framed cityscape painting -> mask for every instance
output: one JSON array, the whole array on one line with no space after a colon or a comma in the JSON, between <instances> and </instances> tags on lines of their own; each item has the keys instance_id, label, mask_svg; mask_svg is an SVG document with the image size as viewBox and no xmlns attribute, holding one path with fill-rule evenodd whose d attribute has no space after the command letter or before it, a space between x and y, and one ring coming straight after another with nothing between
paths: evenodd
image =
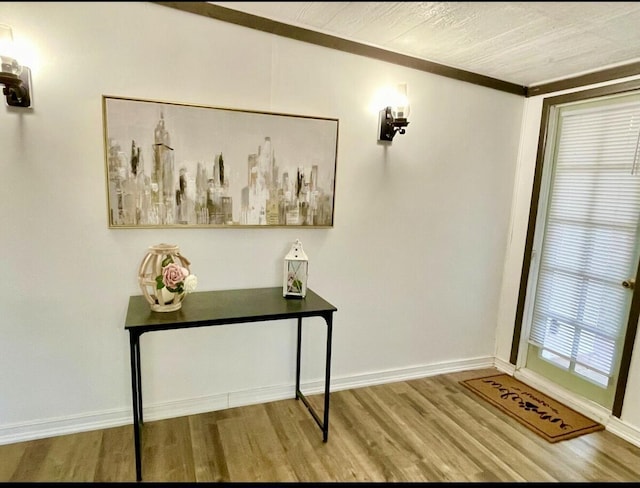
<instances>
[{"instance_id":1,"label":"framed cityscape painting","mask_svg":"<svg viewBox=\"0 0 640 488\"><path fill-rule=\"evenodd\" d=\"M339 119L242 110L108 96L102 96L109 228L276 227L292 226L324 228L333 226Z\"/></svg>"}]
</instances>

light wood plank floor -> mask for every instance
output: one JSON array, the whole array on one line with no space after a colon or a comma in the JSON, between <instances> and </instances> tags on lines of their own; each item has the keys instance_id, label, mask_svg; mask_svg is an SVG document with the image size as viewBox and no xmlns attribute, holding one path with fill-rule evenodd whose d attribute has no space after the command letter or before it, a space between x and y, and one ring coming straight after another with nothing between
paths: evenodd
<instances>
[{"instance_id":1,"label":"light wood plank floor","mask_svg":"<svg viewBox=\"0 0 640 488\"><path fill-rule=\"evenodd\" d=\"M597 482L640 481L640 449L605 430L551 444L483 401L458 383L462 379L497 373L495 369L484 369L331 393L330 429L328 442L323 444L321 432L301 402L292 399L146 423L144 428L143 477L144 481L240 481L244 482L331 481L476 481ZM135 473L132 426L120 427L0 446L0 481L52 482L69 481L135 481ZM322 394L308 397L317 412L322 412Z\"/></svg>"}]
</instances>

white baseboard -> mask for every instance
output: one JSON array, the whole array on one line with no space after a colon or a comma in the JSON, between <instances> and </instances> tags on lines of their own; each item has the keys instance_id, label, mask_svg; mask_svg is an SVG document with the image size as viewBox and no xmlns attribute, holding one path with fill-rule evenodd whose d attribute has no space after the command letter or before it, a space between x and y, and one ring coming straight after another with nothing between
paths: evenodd
<instances>
[{"instance_id":1,"label":"white baseboard","mask_svg":"<svg viewBox=\"0 0 640 488\"><path fill-rule=\"evenodd\" d=\"M618 418L612 416L606 426L606 429L615 435L636 446L636 447L640 447L640 431L632 426L629 425L622 421Z\"/></svg>"},{"instance_id":2,"label":"white baseboard","mask_svg":"<svg viewBox=\"0 0 640 488\"><path fill-rule=\"evenodd\" d=\"M501 371L508 374L513 376L515 371L515 365L512 364L499 358L495 358L494 362L494 366Z\"/></svg>"},{"instance_id":3,"label":"white baseboard","mask_svg":"<svg viewBox=\"0 0 640 488\"><path fill-rule=\"evenodd\" d=\"M0 425L0 445L127 425L132 423L132 412L129 406L123 408L64 417L44 419L16 424ZM147 405L144 408L144 420L151 421L196 414L241 406L287 399L295 397L295 384L284 385L246 390ZM400 381L459 371L493 366L493 358L488 357L476 359L465 360L393 370L382 371L344 377L332 377L330 388L335 391ZM306 395L324 393L324 380L301 383L301 390Z\"/></svg>"},{"instance_id":4,"label":"white baseboard","mask_svg":"<svg viewBox=\"0 0 640 488\"><path fill-rule=\"evenodd\" d=\"M106 411L62 417L44 419L0 426L0 445L51 437L79 432L115 427L131 423L131 414L130 409L114 409Z\"/></svg>"},{"instance_id":5,"label":"white baseboard","mask_svg":"<svg viewBox=\"0 0 640 488\"><path fill-rule=\"evenodd\" d=\"M131 407L65 417L45 419L9 425L0 426L0 445L108 428L131 424L132 418ZM226 393L147 405L144 409L144 420L151 421L190 415L248 405L294 398L296 387L292 384L288 384ZM509 374L514 374L514 365L492 357L484 357L449 362L347 376L331 378L331 392L409 380L456 372L493 367ZM588 410L563 392L552 391L549 386L528 377L524 378L532 386L550 395L569 406L603 423L608 430L640 448L640 431L609 415L603 418L603 412L596 410ZM305 395L319 394L324 392L324 380L302 382L301 389Z\"/></svg>"}]
</instances>

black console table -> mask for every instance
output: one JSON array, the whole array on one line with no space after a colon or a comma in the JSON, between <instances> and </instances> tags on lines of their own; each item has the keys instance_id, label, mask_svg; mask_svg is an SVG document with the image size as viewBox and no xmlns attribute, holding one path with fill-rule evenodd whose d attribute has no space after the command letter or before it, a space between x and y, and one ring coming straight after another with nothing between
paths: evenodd
<instances>
[{"instance_id":1,"label":"black console table","mask_svg":"<svg viewBox=\"0 0 640 488\"><path fill-rule=\"evenodd\" d=\"M322 431L324 443L328 440L330 384L330 370L332 335L332 317L337 308L309 289L305 298L283 298L282 287L195 292L188 295L179 310L171 312L153 312L143 295L130 297L124 329L129 331L130 343L131 374L136 475L137 482L142 480L141 445L141 427L143 422L142 386L141 375L140 346L140 337L142 333L176 329L278 320L297 318L297 345L295 399L303 402ZM324 405L323 420L314 410L300 389L300 371L302 318L315 316L324 318L327 328Z\"/></svg>"}]
</instances>

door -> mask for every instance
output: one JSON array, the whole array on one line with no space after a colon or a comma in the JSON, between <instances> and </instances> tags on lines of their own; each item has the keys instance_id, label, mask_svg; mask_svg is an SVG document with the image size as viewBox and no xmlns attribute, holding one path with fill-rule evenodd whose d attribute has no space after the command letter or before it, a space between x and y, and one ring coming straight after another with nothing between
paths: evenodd
<instances>
[{"instance_id":1,"label":"door","mask_svg":"<svg viewBox=\"0 0 640 488\"><path fill-rule=\"evenodd\" d=\"M534 371L566 389L611 409L614 402L640 251L639 233L640 211L640 94L634 93L558 105L550 109L547 139L523 321L525 334L519 357L519 366Z\"/></svg>"}]
</instances>

